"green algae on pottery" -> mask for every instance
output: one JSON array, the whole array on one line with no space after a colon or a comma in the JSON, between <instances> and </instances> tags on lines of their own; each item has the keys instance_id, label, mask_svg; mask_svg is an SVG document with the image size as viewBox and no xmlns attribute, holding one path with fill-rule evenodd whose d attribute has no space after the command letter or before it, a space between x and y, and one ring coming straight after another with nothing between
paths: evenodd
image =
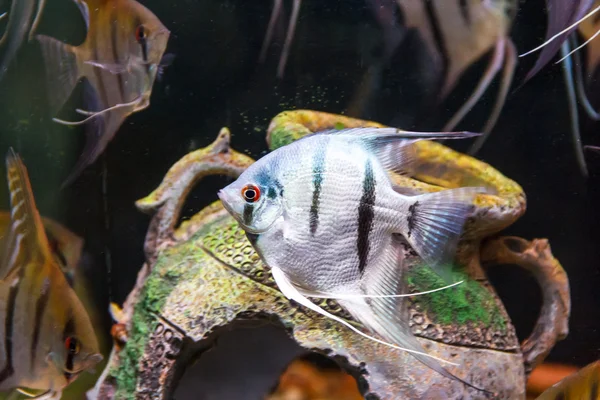
<instances>
[{"instance_id":1,"label":"green algae on pottery","mask_svg":"<svg viewBox=\"0 0 600 400\"><path fill-rule=\"evenodd\" d=\"M127 328L126 343L116 343L105 373L89 396L104 399L170 399L187 366L210 347L221 331L241 320L265 320L277 322L303 348L325 354L339 362L356 377L365 397L371 399L424 398L486 398L484 394L430 370L407 353L365 339L345 327L287 300L278 290L268 268L263 264L240 228L217 201L177 227L178 216L186 196L198 179L213 174L237 176L254 160L230 149L230 132L224 127L213 144L185 156L172 167L159 187L150 195L136 203L140 210L154 214L145 242L147 262L140 271L136 285L123 306L123 316L118 322ZM437 143L418 142L418 159L413 177L392 176L407 192L422 193L479 181L494 189L496 195L479 195L459 246L454 271L465 283L448 290L411 298L405 304L410 327L428 353L459 364L447 368L454 374L505 399L524 399L526 374L544 358L556 342L566 336L570 304L568 282L560 264L552 255L546 241L490 237L516 220L525 211L525 197L520 186L486 164L451 150ZM502 303L486 277L481 262L488 266L514 264L530 270L544 289L544 303L534 332L521 346ZM382 126L377 123L306 110L284 112L272 120L267 139L271 145L297 139L310 132L342 126ZM417 292L439 287L439 279L404 242L408 290ZM320 306L360 327L333 299L314 299Z\"/></svg>"}]
</instances>

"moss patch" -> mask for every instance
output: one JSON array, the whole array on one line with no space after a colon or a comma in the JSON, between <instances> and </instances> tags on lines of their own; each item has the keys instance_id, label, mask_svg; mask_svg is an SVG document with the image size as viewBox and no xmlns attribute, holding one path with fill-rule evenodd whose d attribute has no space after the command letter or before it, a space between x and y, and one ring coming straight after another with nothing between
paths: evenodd
<instances>
[{"instance_id":1,"label":"moss patch","mask_svg":"<svg viewBox=\"0 0 600 400\"><path fill-rule=\"evenodd\" d=\"M469 322L476 324L482 324L499 330L503 332L506 330L506 323L503 313L499 309L493 295L478 282L473 280L463 272L452 271L452 281L465 281L461 284L452 288L429 294L415 297L415 300L424 306L427 312L434 321L443 325L464 325ZM426 266L416 266L409 271L408 282L420 291L430 290L444 286L446 282L430 268Z\"/></svg>"},{"instance_id":2,"label":"moss patch","mask_svg":"<svg viewBox=\"0 0 600 400\"><path fill-rule=\"evenodd\" d=\"M291 132L283 127L279 128L276 128L271 134L270 150L274 150L278 148L282 147L291 143L297 139L294 134L294 132Z\"/></svg>"},{"instance_id":3,"label":"moss patch","mask_svg":"<svg viewBox=\"0 0 600 400\"><path fill-rule=\"evenodd\" d=\"M347 127L341 122L336 122L334 125L334 129L339 130L345 129Z\"/></svg>"},{"instance_id":4,"label":"moss patch","mask_svg":"<svg viewBox=\"0 0 600 400\"><path fill-rule=\"evenodd\" d=\"M143 289L141 290L139 302L135 306L129 338L125 346L119 354L120 360L120 366L110 371L110 375L116 379L118 387L114 398L129 400L134 400L137 380L138 365L144 353L151 332L156 328L157 322L154 315L159 314L168 296L175 287L180 278L187 269L187 263L183 262L175 265L171 262L174 258L169 250L158 259L153 271L147 279Z\"/></svg>"}]
</instances>

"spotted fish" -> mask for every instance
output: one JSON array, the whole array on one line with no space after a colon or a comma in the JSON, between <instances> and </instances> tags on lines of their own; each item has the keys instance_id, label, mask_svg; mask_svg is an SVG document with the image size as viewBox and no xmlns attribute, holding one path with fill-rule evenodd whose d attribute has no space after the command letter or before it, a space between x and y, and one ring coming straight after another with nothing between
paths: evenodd
<instances>
[{"instance_id":1,"label":"spotted fish","mask_svg":"<svg viewBox=\"0 0 600 400\"><path fill-rule=\"evenodd\" d=\"M27 393L32 390L41 391L39 399L59 399L63 389L81 373L95 366L103 358L98 350L98 343L89 316L73 290L69 285L53 254L40 216L36 208L26 169L19 157L11 149L6 160L11 202L11 226L0 256L0 298L0 391L15 389Z\"/></svg>"},{"instance_id":2,"label":"spotted fish","mask_svg":"<svg viewBox=\"0 0 600 400\"><path fill-rule=\"evenodd\" d=\"M410 197L397 192L389 177L389 171L410 172L414 148L412 139L469 137L471 134L423 134L398 131L392 128L358 128L314 134L276 150L254 163L234 182L218 193L222 203L243 228L252 244L271 271L280 290L288 297L311 309L339 322L375 341L411 352L417 359L447 377L458 379L439 364L440 359L424 353L400 312L403 287L403 245L398 236L403 237L422 258L444 276L446 264L454 258L455 247L464 222L472 208L472 199L484 188L463 188ZM334 298L359 321L383 339L378 339L368 335L312 303L306 297L323 297Z\"/></svg>"}]
</instances>

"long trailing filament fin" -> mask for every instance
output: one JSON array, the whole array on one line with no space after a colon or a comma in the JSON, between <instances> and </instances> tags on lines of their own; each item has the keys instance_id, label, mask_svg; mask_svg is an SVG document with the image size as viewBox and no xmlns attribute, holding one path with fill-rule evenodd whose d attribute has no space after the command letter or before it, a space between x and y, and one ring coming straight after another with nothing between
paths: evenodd
<instances>
[{"instance_id":1,"label":"long trailing filament fin","mask_svg":"<svg viewBox=\"0 0 600 400\"><path fill-rule=\"evenodd\" d=\"M569 31L576 27L583 21L587 19L593 15L600 10L600 5L591 11L583 17L575 22L571 25L556 34L537 47L523 54L519 55L519 57L523 57L533 53L540 50L547 45Z\"/></svg>"},{"instance_id":2,"label":"long trailing filament fin","mask_svg":"<svg viewBox=\"0 0 600 400\"><path fill-rule=\"evenodd\" d=\"M293 300L306 307L324 316L342 324L362 336L372 341L400 350L431 358L441 362L456 366L460 365L429 354L398 346L376 338L365 333L355 327L351 324L319 307L301 294L290 282L285 275L283 271L278 268L272 268L272 273L277 285L282 292L288 299Z\"/></svg>"},{"instance_id":3,"label":"long trailing filament fin","mask_svg":"<svg viewBox=\"0 0 600 400\"><path fill-rule=\"evenodd\" d=\"M347 295L335 293L321 293L313 294L311 293L309 297L316 298L324 299L328 298L333 299L341 299L364 298L395 298L410 297L424 295L433 293L448 289L461 284L465 282L463 280L438 288L426 291L414 293L399 294L391 295L366 295L357 294Z\"/></svg>"},{"instance_id":4,"label":"long trailing filament fin","mask_svg":"<svg viewBox=\"0 0 600 400\"><path fill-rule=\"evenodd\" d=\"M123 108L134 106L140 102L141 98L141 96L130 102L126 103L119 104L97 112L88 111L80 109L76 109L76 112L83 115L89 116L83 120L79 121L67 121L56 118L53 118L53 121L63 125L71 126L75 126L82 125L91 120L112 111Z\"/></svg>"}]
</instances>

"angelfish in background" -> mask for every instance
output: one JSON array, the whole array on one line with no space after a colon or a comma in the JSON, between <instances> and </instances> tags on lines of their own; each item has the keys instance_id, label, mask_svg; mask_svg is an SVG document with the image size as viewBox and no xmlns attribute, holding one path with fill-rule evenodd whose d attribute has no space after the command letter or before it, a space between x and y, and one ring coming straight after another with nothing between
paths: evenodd
<instances>
[{"instance_id":1,"label":"angelfish in background","mask_svg":"<svg viewBox=\"0 0 600 400\"><path fill-rule=\"evenodd\" d=\"M597 361L583 368L574 374L569 376L542 393L536 400L600 400L600 361Z\"/></svg>"},{"instance_id":2,"label":"angelfish in background","mask_svg":"<svg viewBox=\"0 0 600 400\"><path fill-rule=\"evenodd\" d=\"M41 35L36 36L41 46L46 65L49 95L53 113L60 110L81 78L85 77L84 109L75 110L86 118L78 122L68 122L55 118L54 121L67 125L86 124L86 142L84 150L72 172L63 185L67 185L77 178L83 169L95 161L113 137L128 115L148 107L154 82L161 69L170 61L170 57L163 58L170 32L152 12L134 0L76 0L86 22L88 30L85 42L76 48L52 38Z\"/></svg>"},{"instance_id":3,"label":"angelfish in background","mask_svg":"<svg viewBox=\"0 0 600 400\"><path fill-rule=\"evenodd\" d=\"M581 173L587 177L588 172L581 140L579 121L578 101L589 118L596 121L600 120L600 114L592 105L587 95L586 88L600 61L600 44L594 40L600 33L600 2L591 0L547 0L548 18L548 23L545 42L539 46L521 55L523 57L537 51L542 50L535 64L526 77L525 83L538 73L556 54L560 49L561 57L556 63L562 63L568 102L574 150ZM584 79L582 70L583 68L578 51L585 46L589 46L586 56L586 71L588 78ZM585 42L579 46L576 34L578 30Z\"/></svg>"},{"instance_id":4,"label":"angelfish in background","mask_svg":"<svg viewBox=\"0 0 600 400\"><path fill-rule=\"evenodd\" d=\"M3 49L5 45L7 46L3 51L2 57L0 63L0 81L3 77L26 37L31 41L41 18L42 12L44 8L46 0L12 0L11 8L7 15L8 17L8 24L6 30L0 39L0 49ZM0 20L6 15L0 15Z\"/></svg>"},{"instance_id":5,"label":"angelfish in background","mask_svg":"<svg viewBox=\"0 0 600 400\"><path fill-rule=\"evenodd\" d=\"M283 77L285 68L294 36L301 5L301 0L293 0L293 6L289 22L286 37L280 57L277 72L278 79ZM271 43L275 26L279 22L283 4L282 5L283 0L274 0L272 11L265 36L261 47L260 56L260 61L261 63L265 61L268 49Z\"/></svg>"},{"instance_id":6,"label":"angelfish in background","mask_svg":"<svg viewBox=\"0 0 600 400\"><path fill-rule=\"evenodd\" d=\"M593 4L593 0L546 0L546 6L548 13L548 21L545 40L543 44L519 56L523 57L539 50L542 50L534 66L528 73L525 79L527 81L534 77L558 52L563 44L576 29L579 23Z\"/></svg>"},{"instance_id":7,"label":"angelfish in background","mask_svg":"<svg viewBox=\"0 0 600 400\"><path fill-rule=\"evenodd\" d=\"M510 88L516 67L517 53L509 34L517 9L517 0L368 0L370 7L384 32L386 64L389 61L406 36L407 31L416 31L431 59L430 67L439 78L439 89L437 93L437 104L443 102L453 90L468 68L487 54L491 53L485 70L469 96L441 130L448 131L455 129L483 96L496 77L500 79L499 89L489 116L482 130L483 134L471 147L470 154L474 154L480 149L497 122ZM368 81L375 72L370 68L363 81ZM363 94L358 94L356 98L358 102ZM400 18L404 24L397 24Z\"/></svg>"},{"instance_id":8,"label":"angelfish in background","mask_svg":"<svg viewBox=\"0 0 600 400\"><path fill-rule=\"evenodd\" d=\"M0 327L0 391L15 389L27 394L31 390L44 391L39 399L60 399L62 390L83 372L92 368L103 359L98 350L98 343L89 316L59 267L53 254L40 216L36 208L26 169L21 160L11 149L6 157L7 171L11 201L11 223L9 235L5 240L0 259Z\"/></svg>"},{"instance_id":9,"label":"angelfish in background","mask_svg":"<svg viewBox=\"0 0 600 400\"><path fill-rule=\"evenodd\" d=\"M60 268L64 273L70 285L73 286L75 272L82 255L83 244L84 242L82 238L52 219L42 217L42 222L52 251ZM11 217L9 212L0 211L0 249L3 244L3 241L9 231L11 224Z\"/></svg>"},{"instance_id":10,"label":"angelfish in background","mask_svg":"<svg viewBox=\"0 0 600 400\"><path fill-rule=\"evenodd\" d=\"M402 236L425 262L447 277L448 262L453 261L456 245L465 220L473 208L472 199L484 188L463 188L410 197L397 193L387 173L410 171L414 148L412 139L427 138L461 138L474 136L468 133L420 133L399 131L393 128L360 128L313 134L271 152L253 164L234 182L220 191L218 195L226 209L240 224L265 264L269 267L279 288L285 296L348 327L374 341L409 352L426 365L445 376L472 386L443 368L438 361L445 361L426 354L410 330L406 319L401 314L402 297L406 290L403 280L403 245L398 236ZM353 316L384 340L368 335L312 303L307 297L335 298Z\"/></svg>"}]
</instances>

